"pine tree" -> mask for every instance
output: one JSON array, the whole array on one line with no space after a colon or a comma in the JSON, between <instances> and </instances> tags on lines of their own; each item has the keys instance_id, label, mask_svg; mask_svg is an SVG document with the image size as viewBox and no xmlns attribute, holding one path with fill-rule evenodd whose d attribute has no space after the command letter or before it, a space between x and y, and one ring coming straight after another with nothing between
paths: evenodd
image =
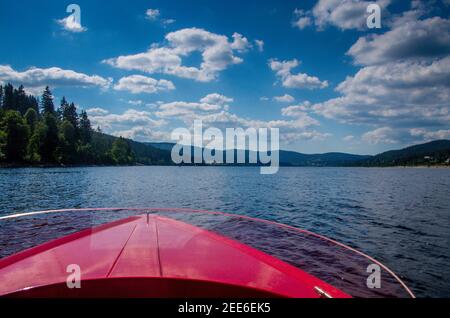
<instances>
[{"instance_id":1,"label":"pine tree","mask_svg":"<svg viewBox=\"0 0 450 318\"><path fill-rule=\"evenodd\" d=\"M4 86L0 85L0 122L1 122L4 116L5 110L3 107L3 102L4 92L3 87ZM2 154L1 150L0 148L0 159L1 161L4 156ZM0 131L0 135L2 132L3 131ZM2 140L7 137L3 136L4 138ZM0 147L1 149L1 144L0 143Z\"/></svg>"},{"instance_id":2,"label":"pine tree","mask_svg":"<svg viewBox=\"0 0 450 318\"><path fill-rule=\"evenodd\" d=\"M31 133L33 133L34 130L38 121L38 115L36 111L32 108L29 108L25 114L24 116L25 120L29 126L30 128Z\"/></svg>"},{"instance_id":3,"label":"pine tree","mask_svg":"<svg viewBox=\"0 0 450 318\"><path fill-rule=\"evenodd\" d=\"M86 144L90 142L92 138L92 129L90 121L86 112L87 111L82 111L79 125L80 127L80 137L82 144Z\"/></svg>"},{"instance_id":4,"label":"pine tree","mask_svg":"<svg viewBox=\"0 0 450 318\"><path fill-rule=\"evenodd\" d=\"M28 109L28 101L29 101L23 86L21 84L17 90L15 90L15 106L16 110L20 112L23 116L25 113Z\"/></svg>"},{"instance_id":5,"label":"pine tree","mask_svg":"<svg viewBox=\"0 0 450 318\"><path fill-rule=\"evenodd\" d=\"M28 104L28 110L29 108L33 109L39 116L39 102L37 98L35 96L29 95L28 98L29 99Z\"/></svg>"},{"instance_id":6,"label":"pine tree","mask_svg":"<svg viewBox=\"0 0 450 318\"><path fill-rule=\"evenodd\" d=\"M44 143L46 138L47 131L47 127L44 121L43 120L38 122L30 139L30 141L28 145L28 160L35 163L43 161L42 160L42 156Z\"/></svg>"},{"instance_id":7,"label":"pine tree","mask_svg":"<svg viewBox=\"0 0 450 318\"><path fill-rule=\"evenodd\" d=\"M14 88L9 82L8 84L4 86L3 99L3 108L6 110L14 110L15 106L14 89Z\"/></svg>"},{"instance_id":8,"label":"pine tree","mask_svg":"<svg viewBox=\"0 0 450 318\"><path fill-rule=\"evenodd\" d=\"M41 105L43 114L54 114L55 112L55 110L53 100L53 96L48 86L47 86L44 91L42 95Z\"/></svg>"},{"instance_id":9,"label":"pine tree","mask_svg":"<svg viewBox=\"0 0 450 318\"><path fill-rule=\"evenodd\" d=\"M121 165L126 164L130 164L134 162L134 154L129 144L124 138L120 137L114 141L111 149L111 153L113 161L117 164Z\"/></svg>"},{"instance_id":10,"label":"pine tree","mask_svg":"<svg viewBox=\"0 0 450 318\"><path fill-rule=\"evenodd\" d=\"M68 120L64 120L60 127L60 143L61 163L74 163L77 155L76 146L77 142L76 135L76 131L74 127Z\"/></svg>"},{"instance_id":11,"label":"pine tree","mask_svg":"<svg viewBox=\"0 0 450 318\"><path fill-rule=\"evenodd\" d=\"M58 109L57 114L59 119L61 120L65 119L62 117L66 110L69 105L65 97L66 96L63 96L60 103L60 107Z\"/></svg>"},{"instance_id":12,"label":"pine tree","mask_svg":"<svg viewBox=\"0 0 450 318\"><path fill-rule=\"evenodd\" d=\"M76 107L74 103L70 103L65 107L63 112L62 115L62 119L65 120L66 120L71 123L75 130L77 130L79 126L79 120ZM90 127L90 122L89 125Z\"/></svg>"},{"instance_id":13,"label":"pine tree","mask_svg":"<svg viewBox=\"0 0 450 318\"><path fill-rule=\"evenodd\" d=\"M4 86L0 85L0 109L3 108L3 87Z\"/></svg>"},{"instance_id":14,"label":"pine tree","mask_svg":"<svg viewBox=\"0 0 450 318\"><path fill-rule=\"evenodd\" d=\"M56 150L58 146L59 140L58 131L57 118L52 114L48 113L44 115L44 122L46 127L45 132L45 137L42 146L40 150L42 160L47 163L52 163L56 162Z\"/></svg>"},{"instance_id":15,"label":"pine tree","mask_svg":"<svg viewBox=\"0 0 450 318\"><path fill-rule=\"evenodd\" d=\"M6 160L10 162L22 162L25 157L29 134L29 128L25 121L18 111L7 111L0 125L0 130L4 131L6 135L6 143L5 150Z\"/></svg>"},{"instance_id":16,"label":"pine tree","mask_svg":"<svg viewBox=\"0 0 450 318\"><path fill-rule=\"evenodd\" d=\"M7 133L2 130L0 130L0 162L6 159L6 153L7 137Z\"/></svg>"}]
</instances>

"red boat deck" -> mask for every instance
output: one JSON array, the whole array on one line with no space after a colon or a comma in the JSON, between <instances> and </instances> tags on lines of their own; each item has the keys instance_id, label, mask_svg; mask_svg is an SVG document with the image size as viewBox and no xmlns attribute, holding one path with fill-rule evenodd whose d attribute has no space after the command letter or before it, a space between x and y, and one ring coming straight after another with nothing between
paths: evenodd
<instances>
[{"instance_id":1,"label":"red boat deck","mask_svg":"<svg viewBox=\"0 0 450 318\"><path fill-rule=\"evenodd\" d=\"M270 296L305 298L334 297L350 297L347 294L297 268L241 243L185 223L158 216L143 215L115 222L67 236L15 255L0 261L0 295L35 297L196 297ZM81 289L70 290L66 285L66 280L71 273L67 273L67 267L72 264L78 265L81 270Z\"/></svg>"}]
</instances>

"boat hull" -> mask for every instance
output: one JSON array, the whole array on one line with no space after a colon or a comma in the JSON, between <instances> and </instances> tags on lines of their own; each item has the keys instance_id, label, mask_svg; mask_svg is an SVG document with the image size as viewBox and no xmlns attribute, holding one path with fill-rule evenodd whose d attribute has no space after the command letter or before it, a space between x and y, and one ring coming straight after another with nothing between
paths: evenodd
<instances>
[{"instance_id":1,"label":"boat hull","mask_svg":"<svg viewBox=\"0 0 450 318\"><path fill-rule=\"evenodd\" d=\"M150 297L154 298L241 297L282 297L305 298L339 297L346 298L351 296L305 272L280 260L241 243L183 222L155 215L142 215L118 221L70 235L9 257L0 261L0 295L10 297ZM80 288L69 288L73 275L73 268L79 268Z\"/></svg>"}]
</instances>

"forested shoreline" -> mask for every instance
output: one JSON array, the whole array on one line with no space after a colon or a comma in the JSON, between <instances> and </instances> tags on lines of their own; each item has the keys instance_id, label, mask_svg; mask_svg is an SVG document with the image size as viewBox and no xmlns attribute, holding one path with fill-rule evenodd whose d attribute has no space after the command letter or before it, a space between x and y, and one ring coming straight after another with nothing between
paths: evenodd
<instances>
[{"instance_id":1,"label":"forested shoreline","mask_svg":"<svg viewBox=\"0 0 450 318\"><path fill-rule=\"evenodd\" d=\"M136 156L132 149L129 141L123 138L115 138L102 134L100 130L93 130L87 113L83 109L79 114L76 105L63 97L59 105L55 107L52 93L49 87L45 88L40 98L27 94L22 85L17 88L10 84L0 85L0 166L51 166L74 165L118 165L135 164Z\"/></svg>"}]
</instances>

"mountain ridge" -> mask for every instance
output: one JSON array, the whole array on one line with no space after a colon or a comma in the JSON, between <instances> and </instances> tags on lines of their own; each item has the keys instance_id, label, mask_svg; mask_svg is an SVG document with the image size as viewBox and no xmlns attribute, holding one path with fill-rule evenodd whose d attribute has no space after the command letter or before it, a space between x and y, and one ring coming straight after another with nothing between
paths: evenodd
<instances>
[{"instance_id":1,"label":"mountain ridge","mask_svg":"<svg viewBox=\"0 0 450 318\"><path fill-rule=\"evenodd\" d=\"M294 151L280 150L280 166L364 166L389 166L428 165L449 164L450 156L450 140L436 140L427 143L419 144L396 150L391 150L375 155L359 155L340 152L332 152L320 154L306 154ZM165 151L170 151L176 143L164 142L147 142L146 145L155 148ZM246 159L249 155L249 151L246 151Z\"/></svg>"}]
</instances>

